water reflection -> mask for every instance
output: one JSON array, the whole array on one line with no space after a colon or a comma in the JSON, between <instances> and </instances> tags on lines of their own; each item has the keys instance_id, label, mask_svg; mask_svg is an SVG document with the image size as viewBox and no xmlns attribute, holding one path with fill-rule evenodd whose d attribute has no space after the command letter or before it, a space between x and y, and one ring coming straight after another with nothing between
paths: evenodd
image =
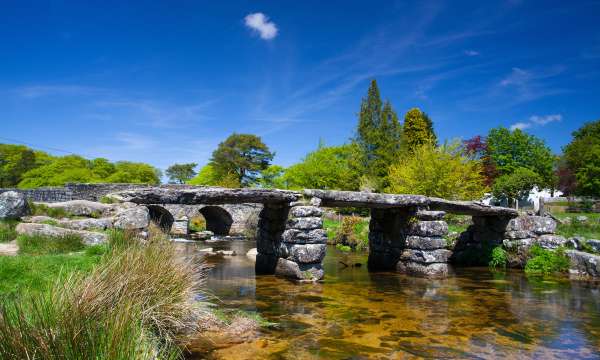
<instances>
[{"instance_id":1,"label":"water reflection","mask_svg":"<svg viewBox=\"0 0 600 360\"><path fill-rule=\"evenodd\" d=\"M600 288L597 283L527 278L520 272L494 273L486 269L457 269L454 277L442 280L430 280L410 277L394 273L369 273L366 268L366 257L343 254L331 247L324 263L326 274L324 282L317 284L297 284L272 276L254 276L254 262L244 254L255 244L251 241L230 241L204 245L216 249L234 250L240 255L211 260L214 265L207 286L220 300L222 306L258 312L264 319L280 324L275 328L262 330L254 339L222 348L199 346L192 358L237 359L347 359L351 358L384 359L425 357L430 358L566 358L600 359ZM346 264L364 264L360 267L343 266L340 261ZM195 247L188 246L186 251L194 251Z\"/></svg>"}]
</instances>

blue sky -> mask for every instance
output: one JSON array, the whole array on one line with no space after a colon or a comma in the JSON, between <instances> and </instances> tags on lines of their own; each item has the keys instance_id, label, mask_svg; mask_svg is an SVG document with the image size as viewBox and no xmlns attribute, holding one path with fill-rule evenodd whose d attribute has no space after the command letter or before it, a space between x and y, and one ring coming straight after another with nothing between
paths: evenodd
<instances>
[{"instance_id":1,"label":"blue sky","mask_svg":"<svg viewBox=\"0 0 600 360\"><path fill-rule=\"evenodd\" d=\"M0 17L0 142L23 142L56 154L72 152L92 157L148 162L162 169L175 162L206 163L216 145L232 132L257 133L276 153L275 163L287 166L299 160L322 140L329 145L344 143L353 133L360 102L372 78L377 78L382 94L401 116L411 107L419 107L431 115L438 138L468 138L498 126L517 126L544 139L556 153L570 140L570 133L587 121L600 119L600 1L417 1L363 1L234 1L94 2L3 2Z\"/></svg>"}]
</instances>

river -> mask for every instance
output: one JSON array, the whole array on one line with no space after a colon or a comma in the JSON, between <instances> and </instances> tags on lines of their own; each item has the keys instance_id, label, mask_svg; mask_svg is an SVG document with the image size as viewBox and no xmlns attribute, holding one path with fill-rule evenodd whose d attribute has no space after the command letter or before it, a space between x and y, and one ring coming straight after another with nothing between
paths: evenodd
<instances>
[{"instance_id":1,"label":"river","mask_svg":"<svg viewBox=\"0 0 600 360\"><path fill-rule=\"evenodd\" d=\"M213 260L207 284L209 291L219 299L219 306L254 312L277 326L262 329L248 336L221 343L199 342L191 345L191 359L381 359L440 358L478 359L485 358L600 359L600 284L591 282L573 281L563 278L546 279L526 276L521 271L493 272L485 268L458 269L452 277L442 280L420 279L390 272L369 273L366 268L366 255L345 254L330 246L324 264L326 277L321 284L298 284L273 276L255 276L253 260L244 255L248 249L256 246L254 241L238 240L203 244L218 249L234 250L241 255ZM195 245L185 245L188 252L195 252ZM362 263L361 267L344 266L339 261L349 265Z\"/></svg>"}]
</instances>

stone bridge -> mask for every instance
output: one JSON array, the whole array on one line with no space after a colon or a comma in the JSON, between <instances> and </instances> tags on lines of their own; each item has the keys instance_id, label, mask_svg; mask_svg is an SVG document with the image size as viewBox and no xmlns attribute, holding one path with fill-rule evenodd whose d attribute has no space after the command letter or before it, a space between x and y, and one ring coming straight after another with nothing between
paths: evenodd
<instances>
[{"instance_id":1,"label":"stone bridge","mask_svg":"<svg viewBox=\"0 0 600 360\"><path fill-rule=\"evenodd\" d=\"M396 270L407 274L441 278L448 274L450 257L467 248L479 246L485 240L501 244L511 231L509 227L509 221L519 215L515 209L489 206L478 202L466 201L453 201L417 195L401 195L340 191L314 190L294 191L259 189L232 189L186 186L182 187L146 187L114 192L110 196L119 200L152 206L176 207L197 206L209 207L217 205L238 204L260 204L255 209L258 213L256 273L261 274L276 274L300 280L318 281L324 277L322 262L325 256L327 239L322 220L323 207L352 207L369 208L371 212L369 231L369 256L368 265L370 270ZM447 249L445 237L448 233L448 226L443 219L446 212L473 216L473 224L466 233L462 234L454 251Z\"/></svg>"}]
</instances>

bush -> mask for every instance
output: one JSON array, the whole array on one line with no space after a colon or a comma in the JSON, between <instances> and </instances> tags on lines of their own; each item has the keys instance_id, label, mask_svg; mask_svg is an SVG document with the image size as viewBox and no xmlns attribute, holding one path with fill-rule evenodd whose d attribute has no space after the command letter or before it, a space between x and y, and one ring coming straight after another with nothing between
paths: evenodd
<instances>
[{"instance_id":1,"label":"bush","mask_svg":"<svg viewBox=\"0 0 600 360\"><path fill-rule=\"evenodd\" d=\"M342 219L342 221L337 231L335 237L335 243L338 244L346 245L357 251L365 251L368 247L368 222L362 218L355 216L347 216Z\"/></svg>"},{"instance_id":2,"label":"bush","mask_svg":"<svg viewBox=\"0 0 600 360\"><path fill-rule=\"evenodd\" d=\"M194 217L190 219L189 226L189 230L192 232L198 232L205 231L206 229L206 221L204 217L202 216L197 216L199 217Z\"/></svg>"},{"instance_id":3,"label":"bush","mask_svg":"<svg viewBox=\"0 0 600 360\"><path fill-rule=\"evenodd\" d=\"M17 236L15 229L17 223L16 221L8 220L0 220L0 243L3 242L8 242L14 240Z\"/></svg>"},{"instance_id":4,"label":"bush","mask_svg":"<svg viewBox=\"0 0 600 360\"><path fill-rule=\"evenodd\" d=\"M67 235L58 237L54 237L41 235L20 235L17 239L17 243L19 247L19 254L34 255L62 254L82 250L85 246L80 236L74 235Z\"/></svg>"},{"instance_id":5,"label":"bush","mask_svg":"<svg viewBox=\"0 0 600 360\"><path fill-rule=\"evenodd\" d=\"M569 269L570 262L568 258L564 253L564 249L560 248L554 251L547 250L542 248L536 244L531 247L529 251L530 258L527 262L525 268L525 272L531 274L550 274L560 272L565 272Z\"/></svg>"},{"instance_id":6,"label":"bush","mask_svg":"<svg viewBox=\"0 0 600 360\"><path fill-rule=\"evenodd\" d=\"M501 247L503 246L496 246L492 251L491 255L491 259L489 262L489 267L495 270L498 266L499 267L505 268L508 260L507 252Z\"/></svg>"}]
</instances>

